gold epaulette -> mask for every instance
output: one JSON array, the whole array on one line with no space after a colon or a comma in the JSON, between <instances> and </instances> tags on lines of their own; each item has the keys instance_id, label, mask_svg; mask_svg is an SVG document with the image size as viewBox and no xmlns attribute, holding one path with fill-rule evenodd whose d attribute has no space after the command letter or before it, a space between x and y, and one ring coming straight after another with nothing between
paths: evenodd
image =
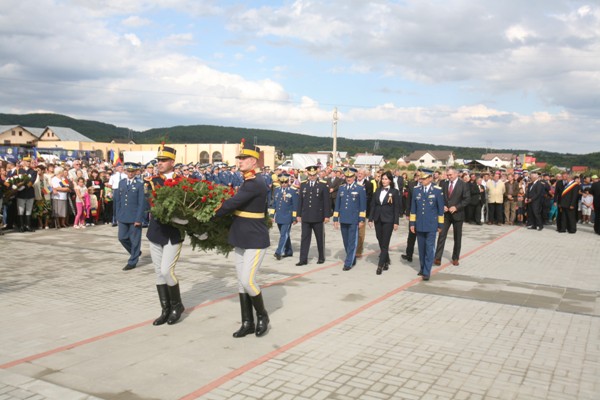
<instances>
[{"instance_id":1,"label":"gold epaulette","mask_svg":"<svg viewBox=\"0 0 600 400\"><path fill-rule=\"evenodd\" d=\"M440 189L441 191L442 188L440 186L436 185L434 185L434 188Z\"/></svg>"},{"instance_id":2,"label":"gold epaulette","mask_svg":"<svg viewBox=\"0 0 600 400\"><path fill-rule=\"evenodd\" d=\"M327 184L327 181L325 180L319 180L319 182Z\"/></svg>"}]
</instances>

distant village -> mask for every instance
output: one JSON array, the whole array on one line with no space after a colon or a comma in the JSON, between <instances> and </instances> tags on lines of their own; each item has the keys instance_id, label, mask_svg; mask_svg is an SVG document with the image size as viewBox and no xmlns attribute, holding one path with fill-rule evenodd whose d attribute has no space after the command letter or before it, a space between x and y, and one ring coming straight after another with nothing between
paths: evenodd
<instances>
[{"instance_id":1,"label":"distant village","mask_svg":"<svg viewBox=\"0 0 600 400\"><path fill-rule=\"evenodd\" d=\"M79 158L93 158L109 161L127 158L140 158L143 152L143 158L136 161L144 161L156 151L158 144L136 144L133 140L117 139L107 143L97 142L70 128L50 126L43 128L26 127L19 125L0 125L0 157L5 158L11 156L18 158L24 154L39 155L64 161ZM490 170L545 170L549 167L547 163L531 154L493 153L482 154L480 159L473 160L457 158L453 151L428 150L422 149L396 159L386 159L381 155L362 153L351 155L345 152L337 152L337 165L353 165L357 167L376 168L383 167L406 170L426 169L431 170L442 169L451 166L477 171ZM239 150L239 144L213 143L191 143L187 144L172 144L177 150L178 163L217 163L234 164ZM274 168L287 165L294 166L294 155L285 155L273 146L261 146L261 163ZM304 154L326 165L332 163L331 151L323 150ZM588 166L552 166L557 170L566 170L579 174L589 172Z\"/></svg>"}]
</instances>

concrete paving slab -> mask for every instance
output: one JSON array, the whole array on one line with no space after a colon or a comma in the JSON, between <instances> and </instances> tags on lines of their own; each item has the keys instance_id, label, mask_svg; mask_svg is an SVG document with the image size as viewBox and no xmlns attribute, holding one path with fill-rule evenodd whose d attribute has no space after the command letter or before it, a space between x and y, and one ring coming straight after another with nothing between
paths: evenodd
<instances>
[{"instance_id":1,"label":"concrete paving slab","mask_svg":"<svg viewBox=\"0 0 600 400\"><path fill-rule=\"evenodd\" d=\"M81 231L63 230L1 236L0 271L3 277L0 289L0 312L11 317L11 325L0 334L3 345L0 356L0 373L0 395L14 390L14 399L26 392L40 398L60 398L45 386L105 399L256 398L600 398L600 325L598 321L600 270L595 264L599 254L598 237L584 227L576 235L562 236L549 229L537 233L509 226L465 226L460 267L448 264L452 241L449 237L442 266L427 284L417 279L418 257L411 264L399 259L405 245L406 226L392 237L392 268L381 276L375 275L377 248L374 231L367 229L366 254L352 271L342 272L343 248L339 232L326 225L327 263L316 266L314 248L307 267L295 267L296 257L276 261L270 249L261 271L265 300L273 324L267 337L234 339L230 336L240 322L232 260L212 253L199 253L186 246L177 268L187 312L183 321L173 326L153 327L151 322L159 313L147 243L142 244L143 257L139 267L129 272L120 271L127 259L116 238L116 228L100 226ZM292 229L292 241L298 255L299 228Z\"/></svg>"}]
</instances>

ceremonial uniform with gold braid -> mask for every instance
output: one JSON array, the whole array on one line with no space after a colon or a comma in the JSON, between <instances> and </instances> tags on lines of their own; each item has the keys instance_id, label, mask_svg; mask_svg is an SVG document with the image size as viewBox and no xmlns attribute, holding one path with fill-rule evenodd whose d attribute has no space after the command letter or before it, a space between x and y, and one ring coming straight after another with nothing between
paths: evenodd
<instances>
[{"instance_id":1,"label":"ceremonial uniform with gold braid","mask_svg":"<svg viewBox=\"0 0 600 400\"><path fill-rule=\"evenodd\" d=\"M365 187L355 181L350 184L346 183L339 188L336 200L335 211L333 214L333 221L340 223L344 247L346 252L346 257L344 263L344 270L350 270L356 263L356 253L358 241L358 237L359 223L364 223L366 218L367 202Z\"/></svg>"},{"instance_id":2,"label":"ceremonial uniform with gold braid","mask_svg":"<svg viewBox=\"0 0 600 400\"><path fill-rule=\"evenodd\" d=\"M290 237L291 225L296 221L298 202L298 194L297 189L290 187L282 187L278 181L278 185L275 190L274 195L273 209L268 210L270 214L274 215L275 222L277 223L280 234L280 239L274 256L279 259L282 257L291 257L293 253ZM289 177L285 178L285 182L289 182Z\"/></svg>"},{"instance_id":3,"label":"ceremonial uniform with gold braid","mask_svg":"<svg viewBox=\"0 0 600 400\"><path fill-rule=\"evenodd\" d=\"M163 313L153 323L154 325L173 324L179 320L184 309L181 299L179 282L175 274L175 267L181 252L183 240L177 228L160 222L151 215L146 237L148 237L151 256L157 279L156 285ZM175 160L175 149L161 145L158 152L157 159L162 160ZM163 185L166 180L175 176L173 172L152 177L150 183L152 190Z\"/></svg>"},{"instance_id":4,"label":"ceremonial uniform with gold braid","mask_svg":"<svg viewBox=\"0 0 600 400\"><path fill-rule=\"evenodd\" d=\"M318 264L324 263L325 259L324 242L324 220L330 217L331 213L330 209L331 203L329 199L329 189L325 181L316 180L313 185L309 179L300 183L297 217L301 218L301 244L299 262L295 265L306 265L308 261L308 256L312 233L314 231L316 239L318 252ZM316 173L316 168L315 171L310 173Z\"/></svg>"},{"instance_id":5,"label":"ceremonial uniform with gold braid","mask_svg":"<svg viewBox=\"0 0 600 400\"><path fill-rule=\"evenodd\" d=\"M134 177L130 183L129 179L121 180L117 189L113 191L113 198L114 210L118 223L118 239L130 255L130 257L124 270L129 270L135 268L141 254L141 240L144 204L145 203L144 194L143 183L141 179ZM137 170L141 167L132 163L125 163L125 168L129 170ZM138 226L134 225L139 222Z\"/></svg>"},{"instance_id":6,"label":"ceremonial uniform with gold braid","mask_svg":"<svg viewBox=\"0 0 600 400\"><path fill-rule=\"evenodd\" d=\"M236 272L237 274L242 324L238 331L233 333L233 337L240 338L252 333L259 337L264 335L268 331L269 317L265 308L261 290L256 281L256 276L270 243L268 228L265 221L267 209L267 193L268 189L262 175L255 170L243 171L244 180L236 194L231 198L222 203L221 207L217 210L215 216L234 215L234 220L229 232L229 243L234 247ZM242 141L240 154L235 158L244 159L251 158L260 159L260 154L258 150L244 149ZM254 320L253 307L256 311L257 321L256 326Z\"/></svg>"},{"instance_id":7,"label":"ceremonial uniform with gold braid","mask_svg":"<svg viewBox=\"0 0 600 400\"><path fill-rule=\"evenodd\" d=\"M419 252L420 272L425 279L429 279L434 259L434 252L437 230L443 228L444 222L444 199L442 189L438 186L431 184L427 186L415 186L411 201L410 221L409 223L410 227L415 227Z\"/></svg>"}]
</instances>

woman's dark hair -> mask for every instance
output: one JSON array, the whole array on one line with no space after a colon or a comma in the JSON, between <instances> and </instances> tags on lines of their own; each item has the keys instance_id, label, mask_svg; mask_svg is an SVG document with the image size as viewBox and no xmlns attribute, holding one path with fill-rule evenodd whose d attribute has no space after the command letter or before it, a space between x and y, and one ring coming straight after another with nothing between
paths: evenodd
<instances>
[{"instance_id":1,"label":"woman's dark hair","mask_svg":"<svg viewBox=\"0 0 600 400\"><path fill-rule=\"evenodd\" d=\"M391 188L395 188L395 183L393 179L393 175L392 175L391 171L385 171L381 176L381 177L378 183L381 188L383 186L381 180L385 175L390 181L390 186Z\"/></svg>"}]
</instances>

